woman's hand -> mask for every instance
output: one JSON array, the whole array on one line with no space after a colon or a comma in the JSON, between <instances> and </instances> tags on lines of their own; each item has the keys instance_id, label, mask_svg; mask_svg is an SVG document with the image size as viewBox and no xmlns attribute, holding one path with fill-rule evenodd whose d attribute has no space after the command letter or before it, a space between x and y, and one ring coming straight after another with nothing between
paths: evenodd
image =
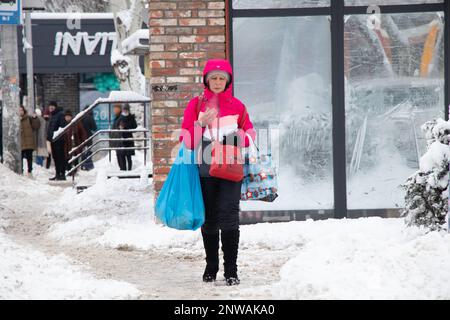
<instances>
[{"instance_id":1,"label":"woman's hand","mask_svg":"<svg viewBox=\"0 0 450 320\"><path fill-rule=\"evenodd\" d=\"M204 113L203 113L199 116L198 121L202 127L205 127L211 124L211 123L217 116L217 110L215 109L209 109Z\"/></svg>"}]
</instances>

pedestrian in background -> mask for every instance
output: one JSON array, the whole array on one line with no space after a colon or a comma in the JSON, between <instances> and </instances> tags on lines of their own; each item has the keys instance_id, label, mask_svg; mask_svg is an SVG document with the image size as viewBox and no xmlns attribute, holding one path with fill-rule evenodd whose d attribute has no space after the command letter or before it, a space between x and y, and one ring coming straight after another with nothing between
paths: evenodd
<instances>
[{"instance_id":1,"label":"pedestrian in background","mask_svg":"<svg viewBox=\"0 0 450 320\"><path fill-rule=\"evenodd\" d=\"M69 129L65 134L63 139L64 143L64 147L65 161L67 165L67 171L78 165L79 159L70 164L69 165L69 160L73 157L75 157L81 153L82 149L78 150L71 155L69 155L70 151L76 147L80 145L87 139L87 135L82 123L78 122ZM65 113L65 122L70 123L73 119L73 113L68 109Z\"/></svg>"},{"instance_id":2,"label":"pedestrian in background","mask_svg":"<svg viewBox=\"0 0 450 320\"><path fill-rule=\"evenodd\" d=\"M22 159L26 159L27 161L28 176L31 177L33 168L32 164L33 162L33 151L36 150L36 132L40 127L40 123L38 119L36 114L29 116L26 109L21 105L19 111L21 119L21 141Z\"/></svg>"},{"instance_id":3,"label":"pedestrian in background","mask_svg":"<svg viewBox=\"0 0 450 320\"><path fill-rule=\"evenodd\" d=\"M41 109L37 108L35 112L36 112L37 118L40 124L39 128L36 133L36 164L40 166L44 166L44 159L48 158L49 154L47 149L46 128L46 122L44 118L42 117L42 113Z\"/></svg>"},{"instance_id":4,"label":"pedestrian in background","mask_svg":"<svg viewBox=\"0 0 450 320\"><path fill-rule=\"evenodd\" d=\"M119 119L119 129L124 130L131 130L137 128L137 124L136 120L135 115L130 113L130 107L127 103L123 108L121 117ZM122 164L121 170L126 170L131 171L133 165L132 158L135 154L135 149L126 149L120 151ZM135 143L131 140L126 140L122 142L122 147L127 148L135 148ZM132 139L134 134L130 132L122 132L122 139Z\"/></svg>"},{"instance_id":5,"label":"pedestrian in background","mask_svg":"<svg viewBox=\"0 0 450 320\"><path fill-rule=\"evenodd\" d=\"M117 130L121 129L119 127L120 121L122 114L122 106L118 104L116 104L113 108L113 120L111 129L113 130ZM121 171L124 166L123 154L120 150L116 150L116 156L119 167ZM110 148L121 148L122 146L122 142L117 140L112 140L114 141L110 141ZM121 139L122 137L121 133L119 132L111 132L110 135L110 139Z\"/></svg>"},{"instance_id":6,"label":"pedestrian in background","mask_svg":"<svg viewBox=\"0 0 450 320\"><path fill-rule=\"evenodd\" d=\"M46 166L45 164L46 169L50 169L52 156L51 153L51 144L46 138L46 144L48 155L48 156L46 159ZM50 116L50 112L48 106L47 108L44 108L43 119L44 117L45 123L45 133L49 132L48 131L49 122L51 114Z\"/></svg>"},{"instance_id":7,"label":"pedestrian in background","mask_svg":"<svg viewBox=\"0 0 450 320\"><path fill-rule=\"evenodd\" d=\"M49 179L51 181L61 181L66 180L65 174L66 168L66 160L64 148L64 140L65 139L61 138L56 141L53 141L53 137L55 132L62 128L66 126L64 111L55 101L49 102L49 108L51 115L48 128L47 135L47 139L51 144L51 151L52 155L55 165L55 176Z\"/></svg>"},{"instance_id":8,"label":"pedestrian in background","mask_svg":"<svg viewBox=\"0 0 450 320\"><path fill-rule=\"evenodd\" d=\"M94 116L92 111L89 111L82 120L82 124L85 131L87 135L87 138L91 138L93 134L97 131L97 126L95 121ZM82 160L85 161L83 165L81 167L82 170L84 170L88 171L93 169L94 165L92 157L92 152L93 151L89 150L82 156ZM91 141L87 143L86 147L88 148L92 146L92 141ZM84 110L86 110L89 106L89 105L85 105Z\"/></svg>"}]
</instances>

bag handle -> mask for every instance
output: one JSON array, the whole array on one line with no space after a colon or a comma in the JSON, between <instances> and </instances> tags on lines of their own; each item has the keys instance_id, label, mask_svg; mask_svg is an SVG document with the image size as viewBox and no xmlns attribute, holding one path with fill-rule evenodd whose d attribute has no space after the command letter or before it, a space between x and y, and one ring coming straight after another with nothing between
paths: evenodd
<instances>
[{"instance_id":1,"label":"bag handle","mask_svg":"<svg viewBox=\"0 0 450 320\"><path fill-rule=\"evenodd\" d=\"M252 148L252 144L254 147L254 149L255 147L257 151L259 154L259 147L258 147L253 139L250 134L246 133L246 135L248 138L250 142L250 146L248 147Z\"/></svg>"}]
</instances>

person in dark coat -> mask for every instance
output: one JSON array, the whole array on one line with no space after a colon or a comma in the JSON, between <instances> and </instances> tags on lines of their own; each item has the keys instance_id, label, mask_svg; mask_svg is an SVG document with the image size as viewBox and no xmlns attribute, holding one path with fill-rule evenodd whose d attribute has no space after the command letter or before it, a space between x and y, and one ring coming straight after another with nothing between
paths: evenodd
<instances>
[{"instance_id":1,"label":"person in dark coat","mask_svg":"<svg viewBox=\"0 0 450 320\"><path fill-rule=\"evenodd\" d=\"M131 130L137 128L137 123L135 117L135 115L130 113L130 108L128 104L123 107L122 115L119 119L119 129L124 130ZM121 154L123 167L121 167L121 170L125 170L132 171L132 158L135 154L135 150L121 150L120 153ZM130 148L135 147L134 141L122 141L122 147L126 148ZM122 138L129 139L133 138L133 133L129 132L122 133Z\"/></svg>"},{"instance_id":2,"label":"person in dark coat","mask_svg":"<svg viewBox=\"0 0 450 320\"><path fill-rule=\"evenodd\" d=\"M49 155L47 148L47 141L46 120L42 117L42 113L41 109L37 108L36 108L35 112L37 117L37 119L40 123L39 128L36 132L36 142L37 140L36 149L36 164L37 164L42 167L44 166L44 159L48 157Z\"/></svg>"},{"instance_id":3,"label":"person in dark coat","mask_svg":"<svg viewBox=\"0 0 450 320\"><path fill-rule=\"evenodd\" d=\"M113 130L120 130L119 126L120 122L120 119L122 115L122 106L118 104L113 106L113 120L111 128ZM121 170L124 170L124 159L123 154L120 150L116 150L116 155L118 164ZM120 141L111 141L109 142L110 148L118 148L122 147L122 142ZM110 134L110 138L113 139L118 139L122 138L122 136L120 132L111 132Z\"/></svg>"},{"instance_id":4,"label":"person in dark coat","mask_svg":"<svg viewBox=\"0 0 450 320\"><path fill-rule=\"evenodd\" d=\"M74 148L78 146L84 142L87 138L87 134L82 123L79 122L66 132L63 139L64 141L64 151L66 163L68 163L71 157L75 156L81 153L82 149L78 150L73 154L69 156L69 152ZM67 110L65 113L65 119L66 123L70 123L73 119L73 115L71 111ZM67 170L69 170L74 166L78 165L78 161L76 161L72 164L67 164Z\"/></svg>"},{"instance_id":5,"label":"person in dark coat","mask_svg":"<svg viewBox=\"0 0 450 320\"><path fill-rule=\"evenodd\" d=\"M46 169L50 169L52 156L51 153L51 145L49 141L47 139L47 135L49 124L50 117L51 115L48 107L44 109L43 117L45 121L45 128L46 142L48 154L48 156L46 159L46 166L45 164Z\"/></svg>"},{"instance_id":6,"label":"person in dark coat","mask_svg":"<svg viewBox=\"0 0 450 320\"><path fill-rule=\"evenodd\" d=\"M87 135L87 138L90 138L97 130L97 126L92 111L89 111L82 120L82 124L85 131ZM94 168L94 164L92 158L91 159L92 152L88 150L82 158L84 162L85 161L83 165L81 167L82 170L91 170ZM92 146L92 141L87 144L87 148ZM90 106L86 105L84 109L85 110Z\"/></svg>"},{"instance_id":7,"label":"person in dark coat","mask_svg":"<svg viewBox=\"0 0 450 320\"><path fill-rule=\"evenodd\" d=\"M21 118L21 139L22 159L27 159L28 174L31 175L33 169L32 164L33 152L37 147L37 131L40 127L40 123L36 115L29 116L25 108L22 105L19 110Z\"/></svg>"},{"instance_id":8,"label":"person in dark coat","mask_svg":"<svg viewBox=\"0 0 450 320\"><path fill-rule=\"evenodd\" d=\"M51 142L51 151L53 159L55 164L55 168L56 172L55 177L48 179L52 181L58 180L56 181L66 180L65 176L66 164L66 159L64 149L64 139L62 138L56 141L53 141L53 137L55 132L61 128L65 127L66 123L63 109L57 105L55 101L49 102L49 108L51 115L49 122L47 134L47 140Z\"/></svg>"}]
</instances>

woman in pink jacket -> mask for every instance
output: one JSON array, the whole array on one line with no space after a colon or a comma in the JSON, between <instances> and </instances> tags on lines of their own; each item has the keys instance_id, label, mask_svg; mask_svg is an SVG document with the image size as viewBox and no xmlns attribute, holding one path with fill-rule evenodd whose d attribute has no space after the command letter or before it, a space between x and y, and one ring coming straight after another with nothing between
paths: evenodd
<instances>
[{"instance_id":1,"label":"woman in pink jacket","mask_svg":"<svg viewBox=\"0 0 450 320\"><path fill-rule=\"evenodd\" d=\"M210 145L212 140L220 141L225 144L231 144L241 147L248 147L250 142L247 134L255 139L256 134L251 121L243 103L232 95L232 89L233 75L230 63L225 60L208 60L203 72L204 94L200 97L196 97L190 101L184 113L180 141L184 141L187 148L193 150L198 147L200 179L205 207L205 223L201 228L206 256L206 266L203 276L203 281L212 282L216 280L216 276L219 269L219 231L221 231L221 238L224 263L224 276L227 285L238 285L240 281L237 274L237 261L239 241L239 206L242 181L236 182L209 176L209 166L211 158L211 149Z\"/></svg>"}]
</instances>

